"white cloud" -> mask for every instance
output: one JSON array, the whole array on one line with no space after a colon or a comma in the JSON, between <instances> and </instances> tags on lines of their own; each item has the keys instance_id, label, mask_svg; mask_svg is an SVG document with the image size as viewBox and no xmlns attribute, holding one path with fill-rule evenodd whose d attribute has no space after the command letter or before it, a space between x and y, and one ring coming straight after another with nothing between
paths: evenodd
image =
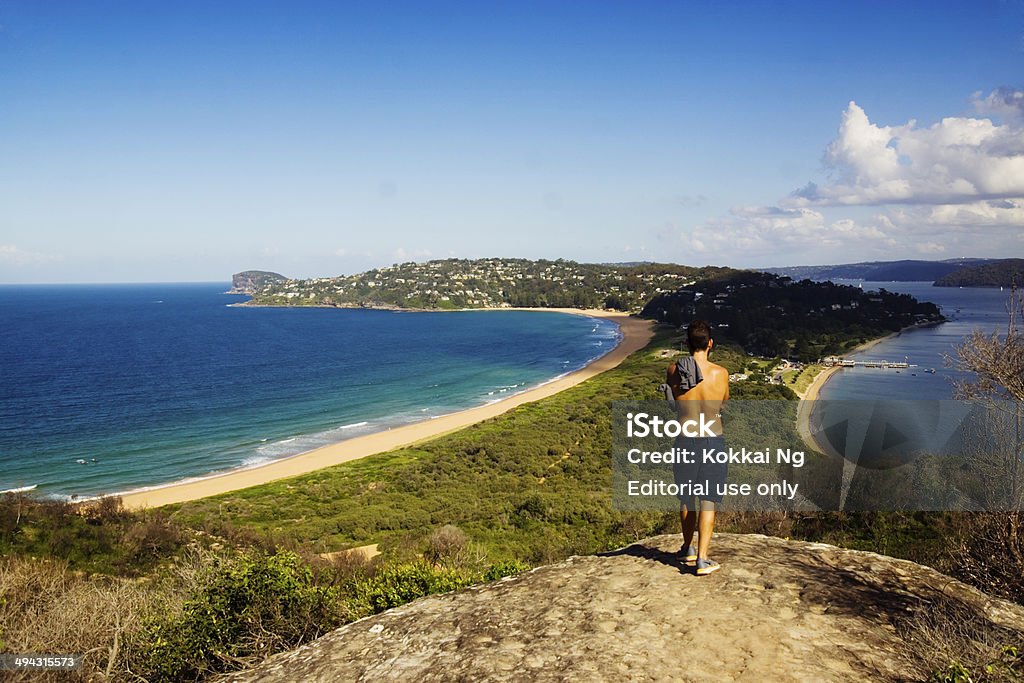
<instances>
[{"instance_id":1,"label":"white cloud","mask_svg":"<svg viewBox=\"0 0 1024 683\"><path fill-rule=\"evenodd\" d=\"M970 204L948 205L940 205L929 208L927 222L932 225L971 227L1017 228L1024 227L1024 197L991 201L978 202Z\"/></svg>"},{"instance_id":2,"label":"white cloud","mask_svg":"<svg viewBox=\"0 0 1024 683\"><path fill-rule=\"evenodd\" d=\"M926 128L918 128L914 119L902 126L881 126L874 124L855 102L850 103L842 118L837 138L826 149L824 160L834 179L820 186L812 183L795 193L785 204L795 206L870 205L897 203L948 204L1024 196L1024 130L1007 124L997 125L988 119L950 117Z\"/></svg>"},{"instance_id":3,"label":"white cloud","mask_svg":"<svg viewBox=\"0 0 1024 683\"><path fill-rule=\"evenodd\" d=\"M976 253L980 255L1019 255L1024 225L1024 91L1000 88L984 96L977 92L971 100L977 112L997 115L1004 123L995 123L988 118L950 117L923 128L913 120L898 126L879 126L853 101L843 113L837 136L825 149L824 160L828 174L821 184L810 183L772 206L741 206L680 236L681 245L689 253L697 253L728 262L746 261L762 263L837 262L876 258L890 259L947 253ZM865 213L865 207L878 207L872 216Z\"/></svg>"},{"instance_id":4,"label":"white cloud","mask_svg":"<svg viewBox=\"0 0 1024 683\"><path fill-rule=\"evenodd\" d=\"M916 245L916 250L923 254L939 254L946 251L946 247L940 243L934 242L924 242Z\"/></svg>"},{"instance_id":5,"label":"white cloud","mask_svg":"<svg viewBox=\"0 0 1024 683\"><path fill-rule=\"evenodd\" d=\"M743 207L733 209L728 217L710 220L698 231L681 235L681 241L688 250L703 254L724 254L765 255L783 252L790 253L808 248L822 247L840 249L845 246L870 244L877 249L895 246L896 242L884 229L891 226L881 217L876 218L876 222L862 224L848 218L829 222L821 212L807 208L770 207Z\"/></svg>"},{"instance_id":6,"label":"white cloud","mask_svg":"<svg viewBox=\"0 0 1024 683\"><path fill-rule=\"evenodd\" d=\"M1002 86L991 91L986 97L980 91L973 94L971 100L974 109L981 115L994 116L1009 122L1024 120L1024 90Z\"/></svg>"},{"instance_id":7,"label":"white cloud","mask_svg":"<svg viewBox=\"0 0 1024 683\"><path fill-rule=\"evenodd\" d=\"M783 208L775 206L766 207L741 207L732 209L731 213L735 220L756 235L786 241L812 236L822 228L824 217L820 212L805 208Z\"/></svg>"},{"instance_id":8,"label":"white cloud","mask_svg":"<svg viewBox=\"0 0 1024 683\"><path fill-rule=\"evenodd\" d=\"M431 255L431 251L425 248L421 248L408 250L402 247L399 247L393 251L393 257L401 262L414 261L429 259Z\"/></svg>"},{"instance_id":9,"label":"white cloud","mask_svg":"<svg viewBox=\"0 0 1024 683\"><path fill-rule=\"evenodd\" d=\"M831 246L839 246L863 240L873 240L890 247L896 246L897 242L888 235L882 228L892 228L891 222L884 216L876 216L874 224L861 224L852 219L845 218L834 221L830 226L829 234L824 237L825 242Z\"/></svg>"},{"instance_id":10,"label":"white cloud","mask_svg":"<svg viewBox=\"0 0 1024 683\"><path fill-rule=\"evenodd\" d=\"M890 208L874 217L872 221L888 233L901 236L905 239L959 235L985 236L985 239L996 239L1001 232L1019 233L1024 226L1024 199L1002 199L962 204L951 204L900 206Z\"/></svg>"},{"instance_id":11,"label":"white cloud","mask_svg":"<svg viewBox=\"0 0 1024 683\"><path fill-rule=\"evenodd\" d=\"M63 256L23 250L14 245L0 245L0 264L15 266L20 267L47 263L62 260Z\"/></svg>"}]
</instances>

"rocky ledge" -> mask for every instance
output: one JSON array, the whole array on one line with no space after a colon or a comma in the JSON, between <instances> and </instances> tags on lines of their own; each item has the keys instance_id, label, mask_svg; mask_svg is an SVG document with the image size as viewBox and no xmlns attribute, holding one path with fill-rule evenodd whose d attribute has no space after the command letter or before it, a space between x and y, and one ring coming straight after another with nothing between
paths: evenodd
<instances>
[{"instance_id":1,"label":"rocky ledge","mask_svg":"<svg viewBox=\"0 0 1024 683\"><path fill-rule=\"evenodd\" d=\"M277 655L256 668L219 679L224 681L455 680L901 681L925 679L946 648L961 655L963 644L948 639L965 637L995 646L1020 642L1024 631L1024 608L989 596L931 569L876 554L763 536L716 534L713 555L723 564L720 572L699 578L677 558L680 536L657 536L607 554L571 558L512 578L450 594L429 597L342 627L294 651Z\"/></svg>"}]
</instances>

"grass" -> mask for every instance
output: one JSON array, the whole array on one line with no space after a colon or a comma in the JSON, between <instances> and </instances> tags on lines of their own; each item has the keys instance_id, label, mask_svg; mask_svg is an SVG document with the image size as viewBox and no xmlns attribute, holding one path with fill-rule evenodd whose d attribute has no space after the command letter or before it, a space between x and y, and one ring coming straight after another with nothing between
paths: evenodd
<instances>
[{"instance_id":1,"label":"grass","mask_svg":"<svg viewBox=\"0 0 1024 683\"><path fill-rule=\"evenodd\" d=\"M797 394L802 395L810 386L817 375L826 368L823 365L815 364L805 366L798 371L788 371L784 376L785 383Z\"/></svg>"}]
</instances>

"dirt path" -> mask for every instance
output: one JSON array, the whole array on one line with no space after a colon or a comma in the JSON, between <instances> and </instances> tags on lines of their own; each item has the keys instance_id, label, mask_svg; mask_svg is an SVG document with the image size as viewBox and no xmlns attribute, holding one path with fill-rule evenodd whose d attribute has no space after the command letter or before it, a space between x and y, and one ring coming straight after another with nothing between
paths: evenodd
<instances>
[{"instance_id":1,"label":"dirt path","mask_svg":"<svg viewBox=\"0 0 1024 683\"><path fill-rule=\"evenodd\" d=\"M373 558L381 554L378 548L378 544L371 544L347 549L320 554L320 558L331 560L352 553L358 553L364 556L368 560Z\"/></svg>"}]
</instances>

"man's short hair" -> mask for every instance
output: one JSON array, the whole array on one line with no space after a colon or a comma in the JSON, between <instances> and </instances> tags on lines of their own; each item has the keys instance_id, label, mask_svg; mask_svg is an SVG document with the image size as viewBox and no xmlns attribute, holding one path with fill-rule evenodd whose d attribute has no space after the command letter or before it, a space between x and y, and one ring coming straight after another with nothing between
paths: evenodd
<instances>
[{"instance_id":1,"label":"man's short hair","mask_svg":"<svg viewBox=\"0 0 1024 683\"><path fill-rule=\"evenodd\" d=\"M697 351L707 350L711 337L711 326L707 321L700 319L695 319L689 323L687 330L687 343L691 354Z\"/></svg>"}]
</instances>

